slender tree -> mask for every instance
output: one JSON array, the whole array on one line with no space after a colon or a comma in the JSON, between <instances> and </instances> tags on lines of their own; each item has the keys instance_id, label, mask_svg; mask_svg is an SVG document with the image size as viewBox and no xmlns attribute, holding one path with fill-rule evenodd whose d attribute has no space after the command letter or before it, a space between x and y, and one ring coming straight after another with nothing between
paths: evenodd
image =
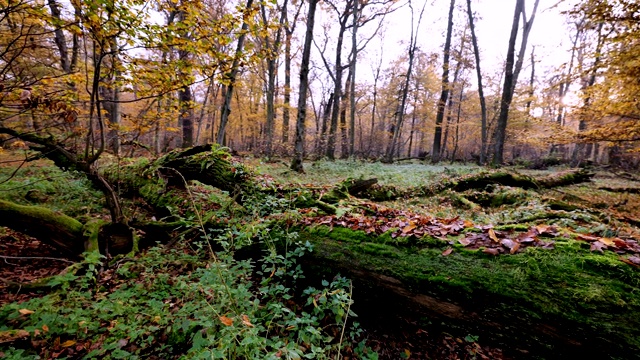
<instances>
[{"instance_id":1,"label":"slender tree","mask_svg":"<svg viewBox=\"0 0 640 360\"><path fill-rule=\"evenodd\" d=\"M516 0L516 3L511 31L509 41L505 69L505 76L504 83L500 105L500 112L496 129L494 141L494 150L492 163L495 165L501 165L503 161L503 154L506 135L506 130L510 106L512 101L514 89L514 73L515 51L515 47L521 13L524 7L524 0Z\"/></svg>"},{"instance_id":2,"label":"slender tree","mask_svg":"<svg viewBox=\"0 0 640 360\"><path fill-rule=\"evenodd\" d=\"M484 93L484 89L481 70L479 50L478 43L475 31L475 24L471 7L471 0L467 0L467 11L474 53L478 86L478 93L481 109L481 147L479 159L480 164L484 164L486 161L486 153L488 137L487 134L487 108Z\"/></svg>"},{"instance_id":3,"label":"slender tree","mask_svg":"<svg viewBox=\"0 0 640 360\"><path fill-rule=\"evenodd\" d=\"M309 7L306 21L307 23L301 64L300 69L300 82L298 98L298 113L296 123L296 131L294 149L294 154L291 165L291 169L298 172L304 172L303 163L305 140L305 135L306 129L305 125L307 105L307 99L309 68L311 47L313 36L313 31L315 20L316 8L319 0L309 0Z\"/></svg>"},{"instance_id":4,"label":"slender tree","mask_svg":"<svg viewBox=\"0 0 640 360\"><path fill-rule=\"evenodd\" d=\"M432 150L432 162L438 162L440 158L442 135L442 125L444 118L445 108L448 98L450 89L449 86L449 80L450 52L453 23L453 16L455 4L455 0L451 0L450 4L446 37L443 54L442 89L440 98L438 102L433 145Z\"/></svg>"}]
</instances>

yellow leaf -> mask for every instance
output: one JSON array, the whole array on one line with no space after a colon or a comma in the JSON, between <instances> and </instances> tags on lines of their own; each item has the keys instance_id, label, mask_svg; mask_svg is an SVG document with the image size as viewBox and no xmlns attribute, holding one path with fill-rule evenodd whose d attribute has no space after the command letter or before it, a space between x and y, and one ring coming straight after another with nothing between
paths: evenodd
<instances>
[{"instance_id":1,"label":"yellow leaf","mask_svg":"<svg viewBox=\"0 0 640 360\"><path fill-rule=\"evenodd\" d=\"M22 309L20 309L19 312L20 314L25 315L33 314L34 312L34 311L24 308Z\"/></svg>"},{"instance_id":2,"label":"yellow leaf","mask_svg":"<svg viewBox=\"0 0 640 360\"><path fill-rule=\"evenodd\" d=\"M66 341L60 345L65 348L68 347L72 346L76 344L76 341L74 340L68 340Z\"/></svg>"},{"instance_id":3,"label":"yellow leaf","mask_svg":"<svg viewBox=\"0 0 640 360\"><path fill-rule=\"evenodd\" d=\"M413 223L410 223L410 224L403 228L402 233L406 234L415 229L416 227L417 226Z\"/></svg>"},{"instance_id":4,"label":"yellow leaf","mask_svg":"<svg viewBox=\"0 0 640 360\"><path fill-rule=\"evenodd\" d=\"M601 238L598 240L608 246L614 246L615 248L615 243L614 238Z\"/></svg>"},{"instance_id":5,"label":"yellow leaf","mask_svg":"<svg viewBox=\"0 0 640 360\"><path fill-rule=\"evenodd\" d=\"M404 353L405 353L407 359L410 358L411 354L411 351L408 349L404 349Z\"/></svg>"},{"instance_id":6,"label":"yellow leaf","mask_svg":"<svg viewBox=\"0 0 640 360\"><path fill-rule=\"evenodd\" d=\"M493 229L490 229L488 230L489 236L494 242L499 242L499 240L494 230Z\"/></svg>"},{"instance_id":7,"label":"yellow leaf","mask_svg":"<svg viewBox=\"0 0 640 360\"><path fill-rule=\"evenodd\" d=\"M222 323L226 326L230 326L233 325L233 319L229 318L225 316L220 316L219 318Z\"/></svg>"}]
</instances>

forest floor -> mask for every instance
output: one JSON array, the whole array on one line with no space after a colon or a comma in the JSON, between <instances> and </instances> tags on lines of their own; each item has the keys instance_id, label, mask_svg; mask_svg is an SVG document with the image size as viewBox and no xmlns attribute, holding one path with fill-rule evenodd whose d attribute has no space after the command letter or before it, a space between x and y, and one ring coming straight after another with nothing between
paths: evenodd
<instances>
[{"instance_id":1,"label":"forest floor","mask_svg":"<svg viewBox=\"0 0 640 360\"><path fill-rule=\"evenodd\" d=\"M479 267L499 269L500 258L510 257L524 259L529 256L527 236L542 236L534 242L543 251L567 252L570 247L582 254L581 262L596 262L604 275L626 279L632 283L621 290L618 283L604 283L598 293L580 284L572 290L575 301L593 302L622 301L636 314L640 305L640 256L637 245L640 238L640 182L635 175L601 168L591 182L552 189L523 190L499 187L488 192L509 191L508 203L471 208L461 205L451 194L406 198L378 203L359 203L376 209L379 229L370 230L372 224L362 225L362 216L351 214L347 204L338 204L341 214L330 216L312 216L314 212L299 211L300 240L308 238L319 251L335 239L359 262L356 254L364 248L369 257L397 251L407 256L415 252L436 254L438 267L463 256L478 257ZM33 335L29 343L0 338L0 358L63 358L101 357L126 358L133 353L145 358L192 357L197 337L180 341L194 345L162 350L162 344L176 341L172 328L189 321L195 323L193 312L203 300L211 308L218 306L208 297L190 299L189 291L200 292L212 263L202 258L202 245L181 233L185 240L168 249L153 248L130 258L115 259L111 266L76 274L65 273L71 259L61 258L54 249L12 230L0 227L0 280L0 319L8 321L0 330L15 329L8 324L19 324ZM416 313L410 305L402 306L394 295L376 293L356 287L350 293L359 326L350 343L343 346L342 357L374 359L372 349L383 359L500 359L545 357L549 354L496 339L482 332L482 326L447 326L447 320ZM348 178L358 179L377 178L380 184L404 189L485 170L476 166L454 164L434 166L417 162L389 165L375 163L344 161L306 163L306 174L291 173L284 162L267 162L247 157L244 162L252 167L263 181L301 188L328 188ZM62 173L45 161L29 163L16 170L21 153L0 152L0 198L18 203L43 205L77 218L105 218L107 213L102 207L100 194L89 188L86 181L74 174ZM224 194L198 184L193 187L194 197L217 203L209 216L225 219L245 217L250 211L235 206ZM258 274L242 272L242 262L228 259L221 265L230 272L230 283L255 287L260 283ZM441 229L458 226L460 231L429 240L428 246L407 238L420 238L420 222L438 223ZM292 309L309 307L301 290L292 286L292 297L273 296ZM23 288L7 284L32 283L60 273L53 287ZM131 217L147 217L144 206L133 203L126 204ZM513 168L517 172L537 177L557 172L562 168L539 171ZM306 269L307 283L321 282L327 289L326 278ZM524 245L510 254L509 238L516 238ZM355 238L364 234L373 238L353 244L339 236ZM61 316L77 325L54 325L54 318ZM253 228L262 220L254 214L245 221ZM210 314L226 324L227 317L218 309ZM113 310L113 302L130 305L130 310ZM461 282L472 276L452 266L452 273L461 272ZM263 308L249 315L256 324ZM42 312L37 319L26 321L33 311ZM235 349L237 357L248 358L248 353ZM485 273L470 282L488 281ZM113 317L91 314L97 312L119 314ZM337 337L340 329L325 325ZM347 294L336 289L323 295ZM339 228L358 233L340 235ZM494 273L495 277L511 276L511 273ZM388 268L384 274L395 274L396 269ZM463 234L462 228L475 229ZM19 308L20 316L11 315ZM472 191L466 195L476 199ZM134 306L130 298L140 302ZM237 333L229 339L236 341Z\"/></svg>"}]
</instances>

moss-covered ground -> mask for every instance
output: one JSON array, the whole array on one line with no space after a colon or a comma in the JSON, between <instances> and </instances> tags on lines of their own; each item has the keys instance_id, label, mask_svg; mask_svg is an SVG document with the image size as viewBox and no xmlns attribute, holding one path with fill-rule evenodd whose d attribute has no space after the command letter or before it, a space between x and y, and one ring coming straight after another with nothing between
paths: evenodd
<instances>
[{"instance_id":1,"label":"moss-covered ground","mask_svg":"<svg viewBox=\"0 0 640 360\"><path fill-rule=\"evenodd\" d=\"M496 186L462 192L444 192L428 197L410 197L376 204L348 197L335 204L338 213L322 225L321 209L296 209L283 199L272 196L238 205L227 194L195 182L189 185L190 192L168 192L167 213L184 225L170 249L154 248L131 258L103 259L89 256L75 271L53 278L53 289L0 307L0 333L14 338L0 349L9 358L65 357L70 358L198 358L294 358L298 357L333 358L340 352L353 358L378 358L370 350L377 350L382 358L436 358L446 350L451 358L640 358L640 270L633 259L636 254L615 245L618 240L639 241L640 194L606 191L603 186L628 188L640 186L611 172L599 171L593 182L554 189L524 189ZM413 163L390 165L349 161L306 163L306 175L292 174L283 163L264 163L252 158L248 161L257 173L287 187L327 188L348 178L377 178L381 184L407 189L486 170L466 165L435 166ZM79 175L62 172L45 162L17 169L13 162L0 167L0 198L21 204L38 204L84 220L106 216L101 197ZM455 219L464 225L446 235L397 236L398 231L412 233L412 226L368 233L340 225L340 216L373 217L377 208L401 209L404 213L443 219L439 226ZM524 246L510 255L508 247L495 252L460 241L476 235L491 241L486 229L495 229L496 249L507 236L517 240L533 228L552 226L556 229L536 246ZM373 325L346 327L352 299L363 324L382 313L402 313L410 326L384 326L376 332ZM149 208L123 195L127 217L150 218ZM270 250L250 259L233 258L234 251L249 243ZM17 341L18 331L27 331L30 341ZM282 241L288 244L286 251L277 251L273 244ZM415 334L428 334L422 349ZM341 329L347 329L348 341L339 342ZM223 250L213 257L209 243ZM375 219L376 226L383 226L388 216ZM0 238L16 237L0 228ZM530 177L552 172L526 172ZM209 223L203 232L199 218ZM399 335L410 328L413 334Z\"/></svg>"}]
</instances>

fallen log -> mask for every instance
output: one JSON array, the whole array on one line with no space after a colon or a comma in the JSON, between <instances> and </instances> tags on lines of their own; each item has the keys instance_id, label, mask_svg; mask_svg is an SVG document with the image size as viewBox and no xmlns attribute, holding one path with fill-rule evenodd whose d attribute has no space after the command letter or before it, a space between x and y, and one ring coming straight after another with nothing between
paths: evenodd
<instances>
[{"instance_id":1,"label":"fallen log","mask_svg":"<svg viewBox=\"0 0 640 360\"><path fill-rule=\"evenodd\" d=\"M374 184L354 196L380 201L393 200L400 198L425 197L432 196L442 193L448 190L458 192L463 192L469 190L483 190L492 185L497 185L522 188L523 189L535 189L552 188L580 183L590 181L594 174L584 169L578 169L558 173L536 178L521 174L503 171L491 172L485 172L448 179L432 184L413 187L403 190L387 185Z\"/></svg>"}]
</instances>

